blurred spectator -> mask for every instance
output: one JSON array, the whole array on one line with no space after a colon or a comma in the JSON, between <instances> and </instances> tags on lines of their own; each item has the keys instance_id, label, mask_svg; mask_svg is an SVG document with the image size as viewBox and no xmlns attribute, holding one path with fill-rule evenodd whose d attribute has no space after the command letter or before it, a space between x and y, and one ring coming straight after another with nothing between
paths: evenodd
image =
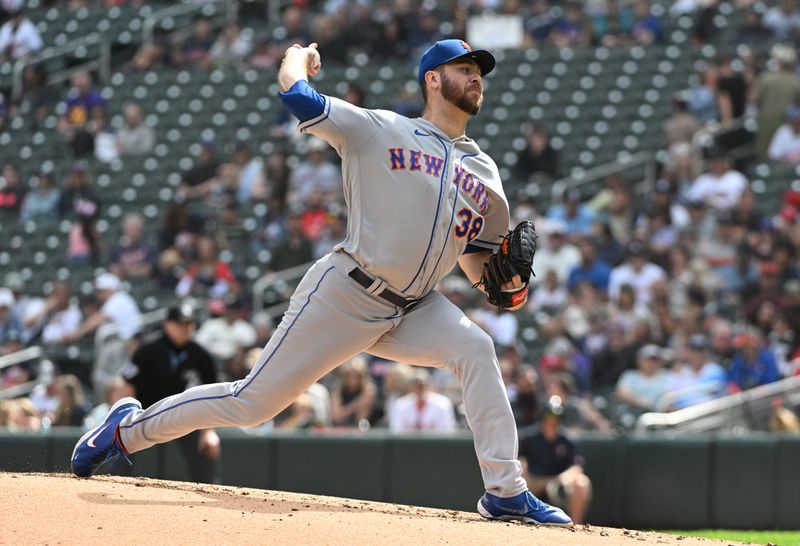
<instances>
[{"instance_id":1,"label":"blurred spectator","mask_svg":"<svg viewBox=\"0 0 800 546\"><path fill-rule=\"evenodd\" d=\"M209 51L210 62L215 66L222 67L229 65L239 69L244 68L246 60L252 49L252 31L248 30L242 30L241 26L236 22L229 22L222 30Z\"/></svg>"},{"instance_id":2,"label":"blurred spectator","mask_svg":"<svg viewBox=\"0 0 800 546\"><path fill-rule=\"evenodd\" d=\"M518 367L513 376L513 389L509 388L509 397L516 424L518 428L532 425L537 421L539 412L538 400L540 400L538 375L534 367L528 364L523 364Z\"/></svg>"},{"instance_id":3,"label":"blurred spectator","mask_svg":"<svg viewBox=\"0 0 800 546\"><path fill-rule=\"evenodd\" d=\"M61 195L59 208L62 216L74 220L70 231L69 238L68 256L71 260L83 263L91 262L98 263L100 254L100 236L96 229L96 222L100 213L100 203L95 192L90 185L86 163L82 161L76 161L73 165L67 183L67 188Z\"/></svg>"},{"instance_id":4,"label":"blurred spectator","mask_svg":"<svg viewBox=\"0 0 800 546\"><path fill-rule=\"evenodd\" d=\"M572 188L565 190L562 196L562 204L556 204L550 207L547 214L548 219L566 223L566 229L569 236L573 238L577 235L585 236L590 234L595 217L594 211L586 204L582 202L582 194L578 188Z\"/></svg>"},{"instance_id":5,"label":"blurred spectator","mask_svg":"<svg viewBox=\"0 0 800 546\"><path fill-rule=\"evenodd\" d=\"M47 75L44 69L41 65L28 65L23 72L23 83L22 92L17 105L18 112L23 115L33 114L37 121L42 121L50 112L52 107L58 103L59 97L58 92L55 87L47 83Z\"/></svg>"},{"instance_id":6,"label":"blurred spectator","mask_svg":"<svg viewBox=\"0 0 800 546\"><path fill-rule=\"evenodd\" d=\"M61 191L56 185L52 175L50 173L40 172L31 182L31 187L23 198L20 213L20 221L25 222L31 220L47 223L55 223L59 218L59 210L61 198Z\"/></svg>"},{"instance_id":7,"label":"blurred spectator","mask_svg":"<svg viewBox=\"0 0 800 546\"><path fill-rule=\"evenodd\" d=\"M709 166L709 171L699 176L690 187L687 198L691 201L701 201L711 207L718 209L729 209L737 205L742 194L748 186L748 180L742 173L731 168L730 161L726 153L718 148L713 148L708 152Z\"/></svg>"},{"instance_id":8,"label":"blurred spectator","mask_svg":"<svg viewBox=\"0 0 800 546\"><path fill-rule=\"evenodd\" d=\"M311 242L305 235L303 231L303 220L301 215L293 214L287 218L285 225L285 232L281 241L272 248L272 259L270 263L270 270L275 271L280 271L285 269L312 261L313 257L313 246Z\"/></svg>"},{"instance_id":9,"label":"blurred spectator","mask_svg":"<svg viewBox=\"0 0 800 546\"><path fill-rule=\"evenodd\" d=\"M101 306L98 310L87 316L78 328L61 338L62 343L71 343L92 332L97 332L96 343L97 356L95 359L92 380L95 393L101 395L105 392L106 382L118 373L124 362L124 356L129 340L140 330L141 316L136 302L128 293L123 291L119 279L111 273L103 273L95 279L95 293Z\"/></svg>"},{"instance_id":10,"label":"blurred spectator","mask_svg":"<svg viewBox=\"0 0 800 546\"><path fill-rule=\"evenodd\" d=\"M30 399L26 398L19 398L15 399L5 400L0 401L0 428L12 431L32 432L36 432L40 430L42 426L40 417Z\"/></svg>"},{"instance_id":11,"label":"blurred spectator","mask_svg":"<svg viewBox=\"0 0 800 546\"><path fill-rule=\"evenodd\" d=\"M20 341L22 333L22 326L17 318L12 312L15 301L12 291L8 288L2 287L0 290L0 356L21 348Z\"/></svg>"},{"instance_id":12,"label":"blurred spectator","mask_svg":"<svg viewBox=\"0 0 800 546\"><path fill-rule=\"evenodd\" d=\"M183 195L188 199L194 199L203 197L208 194L216 183L217 174L220 164L214 142L207 140L202 140L200 143L198 157L192 168L183 174L181 185L179 189L179 195Z\"/></svg>"},{"instance_id":13,"label":"blurred spectator","mask_svg":"<svg viewBox=\"0 0 800 546\"><path fill-rule=\"evenodd\" d=\"M709 358L709 341L703 334L693 334L687 341L685 348L685 361L680 366L673 370L669 387L670 409L679 409L711 400L725 394L727 373L720 365Z\"/></svg>"},{"instance_id":14,"label":"blurred spectator","mask_svg":"<svg viewBox=\"0 0 800 546\"><path fill-rule=\"evenodd\" d=\"M3 166L0 178L0 215L5 214L12 215L16 218L21 208L24 191L22 187L20 174L16 165L10 162L6 162Z\"/></svg>"},{"instance_id":15,"label":"blurred spectator","mask_svg":"<svg viewBox=\"0 0 800 546\"><path fill-rule=\"evenodd\" d=\"M52 422L52 426L60 426L81 427L90 410L87 404L80 381L75 375L62 375L56 381L59 401L54 413L54 417Z\"/></svg>"},{"instance_id":16,"label":"blurred spectator","mask_svg":"<svg viewBox=\"0 0 800 546\"><path fill-rule=\"evenodd\" d=\"M109 380L104 394L103 401L91 410L84 420L83 426L86 430L99 426L104 420L111 406L120 399L129 394L129 388L127 383L122 377L118 376Z\"/></svg>"},{"instance_id":17,"label":"blurred spectator","mask_svg":"<svg viewBox=\"0 0 800 546\"><path fill-rule=\"evenodd\" d=\"M142 112L140 105L135 103L127 103L124 108L124 124L119 129L116 134L116 145L120 156L135 156L147 154L151 152L155 143L155 133L153 129L144 123Z\"/></svg>"},{"instance_id":18,"label":"blurred spectator","mask_svg":"<svg viewBox=\"0 0 800 546\"><path fill-rule=\"evenodd\" d=\"M88 156L94 152L94 138L95 128L92 122L105 113L106 109L106 101L102 96L99 90L93 87L91 76L86 72L79 72L72 77L72 86L60 108L59 130L71 147L73 154L77 157Z\"/></svg>"},{"instance_id":19,"label":"blurred spectator","mask_svg":"<svg viewBox=\"0 0 800 546\"><path fill-rule=\"evenodd\" d=\"M609 319L615 323L621 326L627 331L632 331L637 323L641 321L649 321L651 316L649 307L639 299L635 288L630 284L622 284L616 297L612 297L608 307L608 311Z\"/></svg>"},{"instance_id":20,"label":"blurred spectator","mask_svg":"<svg viewBox=\"0 0 800 546\"><path fill-rule=\"evenodd\" d=\"M381 425L387 427L391 420L392 411L397 400L409 393L411 380L414 374L412 366L401 363L393 363L384 371L382 388L378 392L380 399L375 403L378 410L383 409L383 417L381 421Z\"/></svg>"},{"instance_id":21,"label":"blurred spectator","mask_svg":"<svg viewBox=\"0 0 800 546\"><path fill-rule=\"evenodd\" d=\"M543 176L548 179L555 179L558 175L559 154L550 144L549 135L541 125L534 125L527 137L527 145L518 155L514 170L515 175L522 181L527 181L538 176Z\"/></svg>"},{"instance_id":22,"label":"blurred spectator","mask_svg":"<svg viewBox=\"0 0 800 546\"><path fill-rule=\"evenodd\" d=\"M737 42L741 44L751 44L755 45L769 42L772 37L772 32L764 26L761 13L755 9L749 8L744 11L743 20L738 29Z\"/></svg>"},{"instance_id":23,"label":"blurred spectator","mask_svg":"<svg viewBox=\"0 0 800 546\"><path fill-rule=\"evenodd\" d=\"M564 507L575 523L583 523L592 493L591 483L583 470L583 459L578 455L574 444L561 430L561 417L563 409L555 396L544 412L540 423L537 427L520 432L519 454L526 462L527 471L525 477L527 484L531 491L541 499L554 505Z\"/></svg>"},{"instance_id":24,"label":"blurred spectator","mask_svg":"<svg viewBox=\"0 0 800 546\"><path fill-rule=\"evenodd\" d=\"M543 276L544 280L535 290L530 298L528 306L533 313L544 312L553 315L557 314L564 306L567 302L568 297L568 293L563 284L559 282L558 275L554 268L550 268L545 271L543 275L540 269L538 276Z\"/></svg>"},{"instance_id":25,"label":"blurred spectator","mask_svg":"<svg viewBox=\"0 0 800 546\"><path fill-rule=\"evenodd\" d=\"M593 287L601 293L605 294L608 289L611 271L611 266L603 261L597 259L597 254L594 246L591 240L584 238L579 241L578 246L581 256L581 261L570 273L567 280L567 288L571 291L575 290L580 282L586 281L590 282Z\"/></svg>"},{"instance_id":26,"label":"blurred spectator","mask_svg":"<svg viewBox=\"0 0 800 546\"><path fill-rule=\"evenodd\" d=\"M257 335L255 328L243 318L244 309L244 301L230 293L222 301L224 307L222 316L205 320L197 332L196 341L207 350L222 364L235 356L238 351L251 348L255 344Z\"/></svg>"},{"instance_id":27,"label":"blurred spectator","mask_svg":"<svg viewBox=\"0 0 800 546\"><path fill-rule=\"evenodd\" d=\"M672 113L664 122L663 127L664 139L668 147L672 148L677 145L682 144L691 144L695 133L699 130L700 126L697 118L689 111L685 93L674 96L671 101L672 109Z\"/></svg>"},{"instance_id":28,"label":"blurred spectator","mask_svg":"<svg viewBox=\"0 0 800 546\"><path fill-rule=\"evenodd\" d=\"M289 414L286 418L277 425L276 428L284 429L301 430L323 426L324 422L319 418L315 410L312 397L308 393L303 393L293 401L287 410Z\"/></svg>"},{"instance_id":29,"label":"blurred spectator","mask_svg":"<svg viewBox=\"0 0 800 546\"><path fill-rule=\"evenodd\" d=\"M580 262L581 258L579 250L573 245L567 241L567 224L560 220L549 220L543 230L544 245L540 244L536 257L536 270L545 272L551 269L555 269L560 284L565 284L569 274ZM535 276L530 279L531 284L535 286L543 281L544 277Z\"/></svg>"},{"instance_id":30,"label":"blurred spectator","mask_svg":"<svg viewBox=\"0 0 800 546\"><path fill-rule=\"evenodd\" d=\"M163 399L192 387L216 382L215 366L211 354L199 344L192 340L194 325L194 309L188 304L175 303L170 306L161 326L161 331L143 341L131 358L131 363L121 371L135 397L142 403L142 407L146 408ZM218 461L220 453L220 441L213 428L193 432L177 440L183 454L191 481L203 483L217 483L219 479Z\"/></svg>"},{"instance_id":31,"label":"blurred spectator","mask_svg":"<svg viewBox=\"0 0 800 546\"><path fill-rule=\"evenodd\" d=\"M733 393L774 382L780 380L780 375L774 353L764 345L762 336L754 329L750 328L735 338L736 351L728 373L729 388Z\"/></svg>"},{"instance_id":32,"label":"blurred spectator","mask_svg":"<svg viewBox=\"0 0 800 546\"><path fill-rule=\"evenodd\" d=\"M71 292L68 284L62 281L55 281L51 292L47 298L41 318L44 322L41 339L44 344L62 343L64 337L78 328L82 320L82 314L77 304L71 300Z\"/></svg>"},{"instance_id":33,"label":"blurred spectator","mask_svg":"<svg viewBox=\"0 0 800 546\"><path fill-rule=\"evenodd\" d=\"M339 383L331 390L331 423L336 426L357 426L361 428L367 428L374 411L378 391L369 375L365 360L361 357L356 357L338 369ZM398 407L396 402L392 410L392 415L395 416Z\"/></svg>"},{"instance_id":34,"label":"blurred spectator","mask_svg":"<svg viewBox=\"0 0 800 546\"><path fill-rule=\"evenodd\" d=\"M758 78L755 86L754 99L758 112L757 118L758 126L756 137L756 149L759 160L766 160L770 142L775 132L784 121L787 108L800 103L800 81L794 72L797 62L797 55L793 46L781 44L776 44L770 51L771 59L775 69L764 71Z\"/></svg>"},{"instance_id":35,"label":"blurred spectator","mask_svg":"<svg viewBox=\"0 0 800 546\"><path fill-rule=\"evenodd\" d=\"M685 91L689 112L697 118L700 123L712 122L718 121L719 117L716 101L717 75L714 65L704 65L700 71L690 80L692 84L690 88Z\"/></svg>"},{"instance_id":36,"label":"blurred spectator","mask_svg":"<svg viewBox=\"0 0 800 546\"><path fill-rule=\"evenodd\" d=\"M532 4L531 14L526 21L526 31L533 41L535 45L543 45L547 43L550 37L557 20L551 10L550 2L547 0L535 0Z\"/></svg>"},{"instance_id":37,"label":"blurred spectator","mask_svg":"<svg viewBox=\"0 0 800 546\"><path fill-rule=\"evenodd\" d=\"M564 9L564 13L554 24L550 35L553 45L558 48L563 48L588 45L590 41L591 36L586 19L582 11L582 7L581 2L575 1L570 1L565 4Z\"/></svg>"},{"instance_id":38,"label":"blurred spectator","mask_svg":"<svg viewBox=\"0 0 800 546\"><path fill-rule=\"evenodd\" d=\"M617 384L616 395L619 401L643 410L655 411L663 395L668 391L671 380L671 374L662 368L662 349L655 345L644 345L637 354L637 369L623 372Z\"/></svg>"},{"instance_id":39,"label":"blurred spectator","mask_svg":"<svg viewBox=\"0 0 800 546\"><path fill-rule=\"evenodd\" d=\"M651 13L651 3L643 0L639 0L633 3L633 17L632 36L635 42L645 46L663 42L664 40L662 24L660 18Z\"/></svg>"},{"instance_id":40,"label":"blurred spectator","mask_svg":"<svg viewBox=\"0 0 800 546\"><path fill-rule=\"evenodd\" d=\"M175 292L178 297L182 298L191 295L203 297L221 297L230 292L236 294L239 290L239 284L230 268L226 263L219 259L217 246L214 240L209 237L200 237L197 243L197 257L188 267L184 275L176 287Z\"/></svg>"},{"instance_id":41,"label":"blurred spectator","mask_svg":"<svg viewBox=\"0 0 800 546\"><path fill-rule=\"evenodd\" d=\"M481 297L478 307L468 311L467 316L477 324L482 329L491 336L495 343L504 346L511 346L515 344L517 338L518 326L518 322L514 313L501 309Z\"/></svg>"},{"instance_id":42,"label":"blurred spectator","mask_svg":"<svg viewBox=\"0 0 800 546\"><path fill-rule=\"evenodd\" d=\"M14 61L32 56L41 50L44 45L36 26L25 14L20 7L9 13L10 19L0 27L0 62Z\"/></svg>"},{"instance_id":43,"label":"blurred spectator","mask_svg":"<svg viewBox=\"0 0 800 546\"><path fill-rule=\"evenodd\" d=\"M187 68L208 68L210 64L210 50L214 43L210 21L206 18L202 16L198 16L194 20L191 33L184 41L181 45L179 50L175 53L175 64Z\"/></svg>"},{"instance_id":44,"label":"blurred spectator","mask_svg":"<svg viewBox=\"0 0 800 546\"><path fill-rule=\"evenodd\" d=\"M741 118L745 113L748 95L748 85L742 74L733 69L731 57L727 55L718 55L716 59L717 75L717 103L720 116L720 121L724 127L728 127L732 121ZM729 149L736 146L725 145Z\"/></svg>"},{"instance_id":45,"label":"blurred spectator","mask_svg":"<svg viewBox=\"0 0 800 546\"><path fill-rule=\"evenodd\" d=\"M249 59L249 64L251 67L259 70L274 69L280 60L282 53L275 50L279 47L268 38L262 38L257 40L252 54ZM318 35L321 51L327 51L322 44L323 42L322 38Z\"/></svg>"},{"instance_id":46,"label":"blurred spectator","mask_svg":"<svg viewBox=\"0 0 800 546\"><path fill-rule=\"evenodd\" d=\"M661 267L649 261L645 245L639 241L632 241L627 248L627 260L612 270L609 279L609 297L615 300L619 297L621 287L627 283L634 288L637 300L645 304L650 301L652 288L654 283L666 280L666 273Z\"/></svg>"},{"instance_id":47,"label":"blurred spectator","mask_svg":"<svg viewBox=\"0 0 800 546\"><path fill-rule=\"evenodd\" d=\"M288 199L290 204L305 204L313 196L317 199L328 200L337 198L342 192L341 170L327 158L328 143L316 137L310 137L307 142L307 159L299 164L293 170L289 179L290 188Z\"/></svg>"},{"instance_id":48,"label":"blurred spectator","mask_svg":"<svg viewBox=\"0 0 800 546\"><path fill-rule=\"evenodd\" d=\"M447 397L432 390L430 384L430 374L426 369L416 368L412 377L409 394L401 397L395 402L390 415L389 430L395 433L430 432L450 432L456 429L455 415L452 402Z\"/></svg>"},{"instance_id":49,"label":"blurred spectator","mask_svg":"<svg viewBox=\"0 0 800 546\"><path fill-rule=\"evenodd\" d=\"M619 324L611 323L608 327L608 342L592 359L591 383L592 391L601 393L613 390L623 372L635 368L636 364L636 347L627 341L624 327Z\"/></svg>"},{"instance_id":50,"label":"blurred spectator","mask_svg":"<svg viewBox=\"0 0 800 546\"><path fill-rule=\"evenodd\" d=\"M778 4L767 10L763 18L763 25L771 31L773 40L778 41L792 41L797 39L800 28L800 11L797 6L796 0L780 0Z\"/></svg>"},{"instance_id":51,"label":"blurred spectator","mask_svg":"<svg viewBox=\"0 0 800 546\"><path fill-rule=\"evenodd\" d=\"M595 222L593 226L592 238L594 248L596 249L598 260L608 263L612 267L620 264L625 256L625 247L613 236L610 223L604 222Z\"/></svg>"},{"instance_id":52,"label":"blurred spectator","mask_svg":"<svg viewBox=\"0 0 800 546\"><path fill-rule=\"evenodd\" d=\"M13 312L22 328L20 339L21 343L28 344L39 336L43 326L42 313L46 306L45 300L28 292L24 281L21 275L16 272L10 272L5 277L4 283L5 287L11 290L15 300Z\"/></svg>"},{"instance_id":53,"label":"blurred spectator","mask_svg":"<svg viewBox=\"0 0 800 546\"><path fill-rule=\"evenodd\" d=\"M792 106L786 110L786 122L778 128L773 136L769 146L768 153L769 159L782 162L791 165L795 165L800 163L800 107Z\"/></svg>"},{"instance_id":54,"label":"blurred spectator","mask_svg":"<svg viewBox=\"0 0 800 546\"><path fill-rule=\"evenodd\" d=\"M220 170L220 175L229 191L234 194L239 203L246 203L266 198L267 191L263 159L253 154L249 146L244 141L236 141L230 162L222 166Z\"/></svg>"},{"instance_id":55,"label":"blurred spectator","mask_svg":"<svg viewBox=\"0 0 800 546\"><path fill-rule=\"evenodd\" d=\"M122 279L141 278L148 278L152 276L156 264L157 254L155 246L144 240L143 236L144 224L144 219L139 213L128 213L122 219L122 232L119 242L111 249L109 270Z\"/></svg>"}]
</instances>

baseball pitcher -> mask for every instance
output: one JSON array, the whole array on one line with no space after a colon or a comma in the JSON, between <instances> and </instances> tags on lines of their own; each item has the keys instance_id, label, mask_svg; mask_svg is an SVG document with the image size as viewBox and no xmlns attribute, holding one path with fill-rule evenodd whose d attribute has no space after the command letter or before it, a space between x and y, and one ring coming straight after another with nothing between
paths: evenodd
<instances>
[{"instance_id":1,"label":"baseball pitcher","mask_svg":"<svg viewBox=\"0 0 800 546\"><path fill-rule=\"evenodd\" d=\"M573 525L566 513L539 500L527 489L517 457L517 432L491 338L432 287L457 264L494 305L513 310L525 304L536 240L533 224L524 222L509 232L509 210L496 165L465 132L469 118L479 112L483 99L483 78L495 67L495 58L486 50L474 50L462 40L441 40L426 51L420 61L418 76L426 107L421 118L410 119L389 111L362 109L334 97L319 95L307 81L322 68L316 44L288 48L279 72L280 100L300 121L299 130L325 139L341 155L345 195L349 213L346 239L309 269L292 297L288 311L248 377L240 381L199 386L160 401L143 411L136 399L120 399L100 426L86 433L76 445L70 464L76 476L91 476L104 463L207 427L256 425L275 416L314 382L360 352L416 365L449 368L462 383L466 416L472 430L486 492L478 501L478 510L485 518L564 526Z\"/></svg>"}]
</instances>

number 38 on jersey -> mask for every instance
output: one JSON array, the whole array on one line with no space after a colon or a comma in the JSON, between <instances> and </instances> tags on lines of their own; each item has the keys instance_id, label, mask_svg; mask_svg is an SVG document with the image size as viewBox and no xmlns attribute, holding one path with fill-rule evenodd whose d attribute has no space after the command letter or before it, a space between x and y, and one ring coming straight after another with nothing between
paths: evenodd
<instances>
[{"instance_id":1,"label":"number 38 on jersey","mask_svg":"<svg viewBox=\"0 0 800 546\"><path fill-rule=\"evenodd\" d=\"M483 217L468 208L462 208L457 214L457 224L454 230L456 236L460 238L467 237L467 242L469 243L479 235L484 223Z\"/></svg>"}]
</instances>

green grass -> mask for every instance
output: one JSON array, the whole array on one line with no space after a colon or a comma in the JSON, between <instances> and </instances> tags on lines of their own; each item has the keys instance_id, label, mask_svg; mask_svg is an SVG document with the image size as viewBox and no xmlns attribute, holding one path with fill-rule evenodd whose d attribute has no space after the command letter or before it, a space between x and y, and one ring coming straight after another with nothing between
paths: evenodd
<instances>
[{"instance_id":1,"label":"green grass","mask_svg":"<svg viewBox=\"0 0 800 546\"><path fill-rule=\"evenodd\" d=\"M692 530L688 531L670 530L666 530L665 533L687 536L693 536L743 542L748 542L763 545L770 543L780 546L800 546L800 531L764 531L742 530Z\"/></svg>"}]
</instances>

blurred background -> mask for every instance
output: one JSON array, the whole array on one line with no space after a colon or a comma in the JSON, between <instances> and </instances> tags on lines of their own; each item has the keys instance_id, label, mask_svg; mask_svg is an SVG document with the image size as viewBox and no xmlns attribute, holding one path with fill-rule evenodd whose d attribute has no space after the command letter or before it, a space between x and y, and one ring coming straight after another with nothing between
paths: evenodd
<instances>
[{"instance_id":1,"label":"blurred background","mask_svg":"<svg viewBox=\"0 0 800 546\"><path fill-rule=\"evenodd\" d=\"M245 377L284 312L289 296L309 265L344 237L346 223L339 159L326 143L295 132L296 122L277 100L277 68L287 46L318 42L324 66L314 87L360 106L387 109L412 117L422 112L415 61L437 39L456 37L495 53L498 68L485 79L485 104L467 131L499 165L514 222L533 218L540 236L529 305L513 315L492 308L457 270L437 287L495 339L532 488L590 522L665 526L662 502L693 497L696 505L682 525L799 526L797 505L780 500L800 479L788 463L800 454L800 336L800 83L797 60L800 8L796 1L458 0L187 1L183 2L2 0L0 6L0 423L10 444L0 448L0 468L59 469L65 464L52 454L98 422L116 398L149 385L137 356L175 323L189 324L194 341L210 356L210 374L172 364L175 388ZM415 490L385 467L374 471L374 492L354 484L281 483L282 464L321 451L303 441L361 441L398 464L405 434L434 450L416 464L435 474L448 465L471 474L467 487L480 489L457 379L446 370L427 371L362 355L325 377L274 420L224 440L209 480L248 485L237 446L258 440L274 465L256 485L462 508L464 496L422 492L421 474L407 468ZM764 499L762 515L722 508L732 497L723 488L745 472ZM178 471L166 449L131 471L171 477ZM19 461L18 438L40 438L47 456ZM348 459L340 454L318 463L324 470ZM166 312L176 302L192 306L188 314ZM667 487L660 501L640 498Z\"/></svg>"}]
</instances>

